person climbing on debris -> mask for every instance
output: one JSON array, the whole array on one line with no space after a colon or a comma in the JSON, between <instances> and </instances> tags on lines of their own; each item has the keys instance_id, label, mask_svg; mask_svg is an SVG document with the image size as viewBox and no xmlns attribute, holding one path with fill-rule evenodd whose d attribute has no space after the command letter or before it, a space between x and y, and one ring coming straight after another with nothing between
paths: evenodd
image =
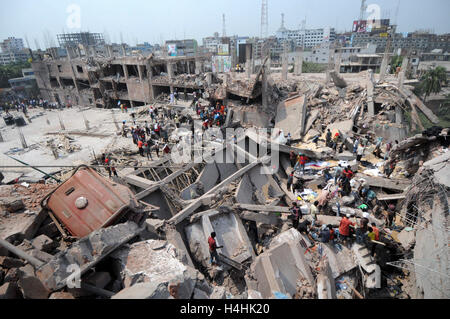
<instances>
[{"instance_id":1,"label":"person climbing on debris","mask_svg":"<svg viewBox=\"0 0 450 319\"><path fill-rule=\"evenodd\" d=\"M223 248L223 246L217 246L217 244L215 240L216 236L216 233L214 232L213 231L208 239L208 242L210 254L210 263L211 265L215 264L217 265L218 260L218 256L217 249Z\"/></svg>"},{"instance_id":2,"label":"person climbing on debris","mask_svg":"<svg viewBox=\"0 0 450 319\"><path fill-rule=\"evenodd\" d=\"M327 147L331 147L332 143L331 145L331 140L332 134L330 130L331 129L327 129L326 138L326 145Z\"/></svg>"},{"instance_id":3,"label":"person climbing on debris","mask_svg":"<svg viewBox=\"0 0 450 319\"><path fill-rule=\"evenodd\" d=\"M296 170L299 166L301 170L304 175L305 170L305 166L308 159L304 154L300 152L298 157L297 160L298 161L294 168Z\"/></svg>"},{"instance_id":4,"label":"person climbing on debris","mask_svg":"<svg viewBox=\"0 0 450 319\"><path fill-rule=\"evenodd\" d=\"M290 208L291 216L291 217L293 221L293 226L296 230L297 229L299 224L299 220L302 218L302 214L301 210L298 206L297 202L293 202L292 205L294 205Z\"/></svg>"},{"instance_id":5,"label":"person climbing on debris","mask_svg":"<svg viewBox=\"0 0 450 319\"><path fill-rule=\"evenodd\" d=\"M328 243L330 240L330 231L327 225L323 224L325 225L322 225L319 235L320 241L323 243Z\"/></svg>"},{"instance_id":6,"label":"person climbing on debris","mask_svg":"<svg viewBox=\"0 0 450 319\"><path fill-rule=\"evenodd\" d=\"M144 145L143 141L139 139L137 146L138 146L139 153L143 158L144 156L144 151L143 147Z\"/></svg>"},{"instance_id":7,"label":"person climbing on debris","mask_svg":"<svg viewBox=\"0 0 450 319\"><path fill-rule=\"evenodd\" d=\"M304 186L305 180L303 178L299 177L298 177L294 185L292 190L294 194L297 193L302 193L304 190Z\"/></svg>"},{"instance_id":8,"label":"person climbing on debris","mask_svg":"<svg viewBox=\"0 0 450 319\"><path fill-rule=\"evenodd\" d=\"M364 154L365 148L363 146L359 145L357 149L357 153L356 151L357 157L357 162L361 162L361 160Z\"/></svg>"},{"instance_id":9,"label":"person climbing on debris","mask_svg":"<svg viewBox=\"0 0 450 319\"><path fill-rule=\"evenodd\" d=\"M149 159L153 160L151 153L152 147L154 143L153 142L151 138L149 138L147 142L144 144L145 148L145 153L147 157L147 159Z\"/></svg>"},{"instance_id":10,"label":"person climbing on debris","mask_svg":"<svg viewBox=\"0 0 450 319\"><path fill-rule=\"evenodd\" d=\"M294 173L292 171L289 176L287 181L287 185L286 185L289 192L291 189L291 185L292 187L294 177Z\"/></svg>"},{"instance_id":11,"label":"person climbing on debris","mask_svg":"<svg viewBox=\"0 0 450 319\"><path fill-rule=\"evenodd\" d=\"M343 169L341 164L337 164L339 165L335 168L335 176L334 181L337 186L338 183L338 179L340 179L342 175Z\"/></svg>"},{"instance_id":12,"label":"person climbing on debris","mask_svg":"<svg viewBox=\"0 0 450 319\"><path fill-rule=\"evenodd\" d=\"M357 153L358 148L359 144L359 139L357 138L355 138L355 140L353 144L353 154Z\"/></svg>"},{"instance_id":13,"label":"person climbing on debris","mask_svg":"<svg viewBox=\"0 0 450 319\"><path fill-rule=\"evenodd\" d=\"M126 121L123 121L122 128L122 136L126 138L127 138L127 132Z\"/></svg>"},{"instance_id":14,"label":"person climbing on debris","mask_svg":"<svg viewBox=\"0 0 450 319\"><path fill-rule=\"evenodd\" d=\"M382 137L378 137L377 139L376 146L374 153L373 153L376 157L381 158L382 158L381 155L381 147L383 138Z\"/></svg>"},{"instance_id":15,"label":"person climbing on debris","mask_svg":"<svg viewBox=\"0 0 450 319\"><path fill-rule=\"evenodd\" d=\"M336 152L339 139L340 135L339 133L336 133L334 137L333 138L332 142L332 146L331 148Z\"/></svg>"},{"instance_id":16,"label":"person climbing on debris","mask_svg":"<svg viewBox=\"0 0 450 319\"><path fill-rule=\"evenodd\" d=\"M363 218L360 219L359 227L357 228L356 233L356 241L357 243L362 245L367 243L366 238L366 236L365 236L368 230L368 228L369 218L368 220L369 214L367 213L363 213Z\"/></svg>"},{"instance_id":17,"label":"person climbing on debris","mask_svg":"<svg viewBox=\"0 0 450 319\"><path fill-rule=\"evenodd\" d=\"M354 175L353 171L352 171L350 166L346 166L348 167L343 170L343 175L348 178L349 182L353 177Z\"/></svg>"}]
</instances>

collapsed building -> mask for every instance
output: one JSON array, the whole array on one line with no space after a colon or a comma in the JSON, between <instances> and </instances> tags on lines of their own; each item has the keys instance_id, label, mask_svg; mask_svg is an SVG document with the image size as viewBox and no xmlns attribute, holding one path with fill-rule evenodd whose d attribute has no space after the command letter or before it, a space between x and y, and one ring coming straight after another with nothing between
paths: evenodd
<instances>
[{"instance_id":1,"label":"collapsed building","mask_svg":"<svg viewBox=\"0 0 450 319\"><path fill-rule=\"evenodd\" d=\"M64 181L36 195L39 199L24 203L22 199L29 195L17 194L18 185L5 185L2 206L5 211L1 225L1 296L5 298L75 298L150 299L173 298L190 299L286 298L305 299L400 298L448 298L448 248L447 241L448 195L448 129L439 128L407 138L412 132L424 129L418 110L433 123L438 123L437 117L412 92L412 87L390 81L377 83L371 71L345 78L335 72L314 78L271 73L265 61L255 74L204 74L206 57L168 57L79 58L72 52L67 60L34 61L33 66L43 97L54 102L86 105L98 108L115 108L119 100L137 108L138 121L149 120L148 104L160 110L175 109L187 117L180 127L196 133L192 139L167 119L173 153L148 162L129 150L126 156L134 165L118 168L119 177L109 181L104 176L103 165L93 169L99 158L93 154L86 165L65 176ZM334 169L339 163L357 171L352 188L367 187L375 192L380 205L394 204L397 212L393 227L375 209L368 217L384 234L371 253L367 246L354 243L348 246L334 242L323 243L294 228L289 217L292 203L298 201L304 220L339 228L342 215L349 214L356 223L365 215L358 207L356 194L330 199L326 208L313 219L311 207L328 186L338 193L338 187L327 180L324 171ZM162 96L175 91L190 93L199 90L203 92L202 104L219 101L228 106L225 126L208 130L205 138L196 139L201 133L198 114L188 107L191 101L170 105ZM376 137L400 141L382 160L373 155ZM286 185L291 172L305 180L305 188L299 198ZM208 237L216 231L220 266L211 266ZM302 175L290 163L291 152L304 154L310 159ZM358 162L353 151L354 140L363 138L369 140L363 161ZM341 137L342 150L336 151L324 143L327 129ZM394 158L398 162L390 177L380 172ZM77 265L81 283L77 286L71 265ZM113 144L107 147L112 159L120 153ZM253 128L228 134L226 128ZM186 154L193 161L181 162L174 160ZM290 133L291 144L285 140Z\"/></svg>"}]
</instances>

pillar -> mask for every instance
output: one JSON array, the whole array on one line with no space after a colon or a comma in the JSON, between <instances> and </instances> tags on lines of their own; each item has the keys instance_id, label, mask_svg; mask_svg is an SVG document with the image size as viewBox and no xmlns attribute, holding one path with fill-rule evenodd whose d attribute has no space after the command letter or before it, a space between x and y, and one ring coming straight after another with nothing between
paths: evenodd
<instances>
[{"instance_id":1,"label":"pillar","mask_svg":"<svg viewBox=\"0 0 450 319\"><path fill-rule=\"evenodd\" d=\"M396 106L395 109L395 116L396 124L402 125L403 123L403 111L400 106Z\"/></svg>"},{"instance_id":2,"label":"pillar","mask_svg":"<svg viewBox=\"0 0 450 319\"><path fill-rule=\"evenodd\" d=\"M126 81L127 80L129 79L129 75L127 66L124 64L122 65L121 65L123 69L125 77Z\"/></svg>"}]
</instances>

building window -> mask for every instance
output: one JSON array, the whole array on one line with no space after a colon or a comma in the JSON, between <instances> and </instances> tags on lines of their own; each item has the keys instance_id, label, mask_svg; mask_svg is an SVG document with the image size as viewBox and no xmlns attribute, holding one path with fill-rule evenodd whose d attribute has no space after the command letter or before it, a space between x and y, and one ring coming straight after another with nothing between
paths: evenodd
<instances>
[{"instance_id":1,"label":"building window","mask_svg":"<svg viewBox=\"0 0 450 319\"><path fill-rule=\"evenodd\" d=\"M59 72L61 73L62 71L62 65L58 65L57 67Z\"/></svg>"},{"instance_id":2,"label":"building window","mask_svg":"<svg viewBox=\"0 0 450 319\"><path fill-rule=\"evenodd\" d=\"M83 73L83 69L81 65L80 67L78 64L77 68L77 72L79 73Z\"/></svg>"}]
</instances>

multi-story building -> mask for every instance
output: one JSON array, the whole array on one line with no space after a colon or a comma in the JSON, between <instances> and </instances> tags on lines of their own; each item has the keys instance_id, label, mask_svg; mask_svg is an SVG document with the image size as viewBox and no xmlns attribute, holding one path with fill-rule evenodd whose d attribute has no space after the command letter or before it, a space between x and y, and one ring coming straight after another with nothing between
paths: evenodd
<instances>
[{"instance_id":1,"label":"multi-story building","mask_svg":"<svg viewBox=\"0 0 450 319\"><path fill-rule=\"evenodd\" d=\"M196 40L194 39L188 39L184 40L170 40L165 42L165 50L167 50L167 55L170 56L195 56L197 53L198 45Z\"/></svg>"},{"instance_id":2,"label":"multi-story building","mask_svg":"<svg viewBox=\"0 0 450 319\"><path fill-rule=\"evenodd\" d=\"M390 53L395 52L401 49L409 51L430 52L435 49L441 49L445 52L449 52L450 46L450 34L437 35L429 32L414 32L412 33L396 33L392 34L391 39ZM370 43L377 45L377 53L385 52L388 38L388 32L353 32L351 36L350 43L351 46L364 46ZM395 30L395 26L391 26L394 30Z\"/></svg>"},{"instance_id":3,"label":"multi-story building","mask_svg":"<svg viewBox=\"0 0 450 319\"><path fill-rule=\"evenodd\" d=\"M12 37L10 37L0 43L0 46L2 53L15 52L20 52L24 50L24 48L23 39Z\"/></svg>"},{"instance_id":4,"label":"multi-story building","mask_svg":"<svg viewBox=\"0 0 450 319\"><path fill-rule=\"evenodd\" d=\"M104 108L117 107L119 101L129 106L142 106L151 102L162 93L168 94L176 89L180 92L191 93L195 90L204 88L206 84L194 75L203 71L207 62L211 60L211 53L207 56L185 56L163 57L117 56L110 55L106 57L92 56L88 59L80 55L78 49L67 47L68 58L43 58L37 55L32 63L36 79L42 98L54 102ZM186 73L194 79L191 81L186 80Z\"/></svg>"},{"instance_id":5,"label":"multi-story building","mask_svg":"<svg viewBox=\"0 0 450 319\"><path fill-rule=\"evenodd\" d=\"M276 33L276 38L282 42L286 40L290 40L294 41L296 47L307 48L312 48L325 42L333 42L336 38L336 33L334 28L329 27L318 29L289 30L282 26Z\"/></svg>"},{"instance_id":6,"label":"multi-story building","mask_svg":"<svg viewBox=\"0 0 450 319\"><path fill-rule=\"evenodd\" d=\"M7 64L23 62L27 61L30 57L29 51L25 49L23 51L0 53L0 65L7 65Z\"/></svg>"}]
</instances>

